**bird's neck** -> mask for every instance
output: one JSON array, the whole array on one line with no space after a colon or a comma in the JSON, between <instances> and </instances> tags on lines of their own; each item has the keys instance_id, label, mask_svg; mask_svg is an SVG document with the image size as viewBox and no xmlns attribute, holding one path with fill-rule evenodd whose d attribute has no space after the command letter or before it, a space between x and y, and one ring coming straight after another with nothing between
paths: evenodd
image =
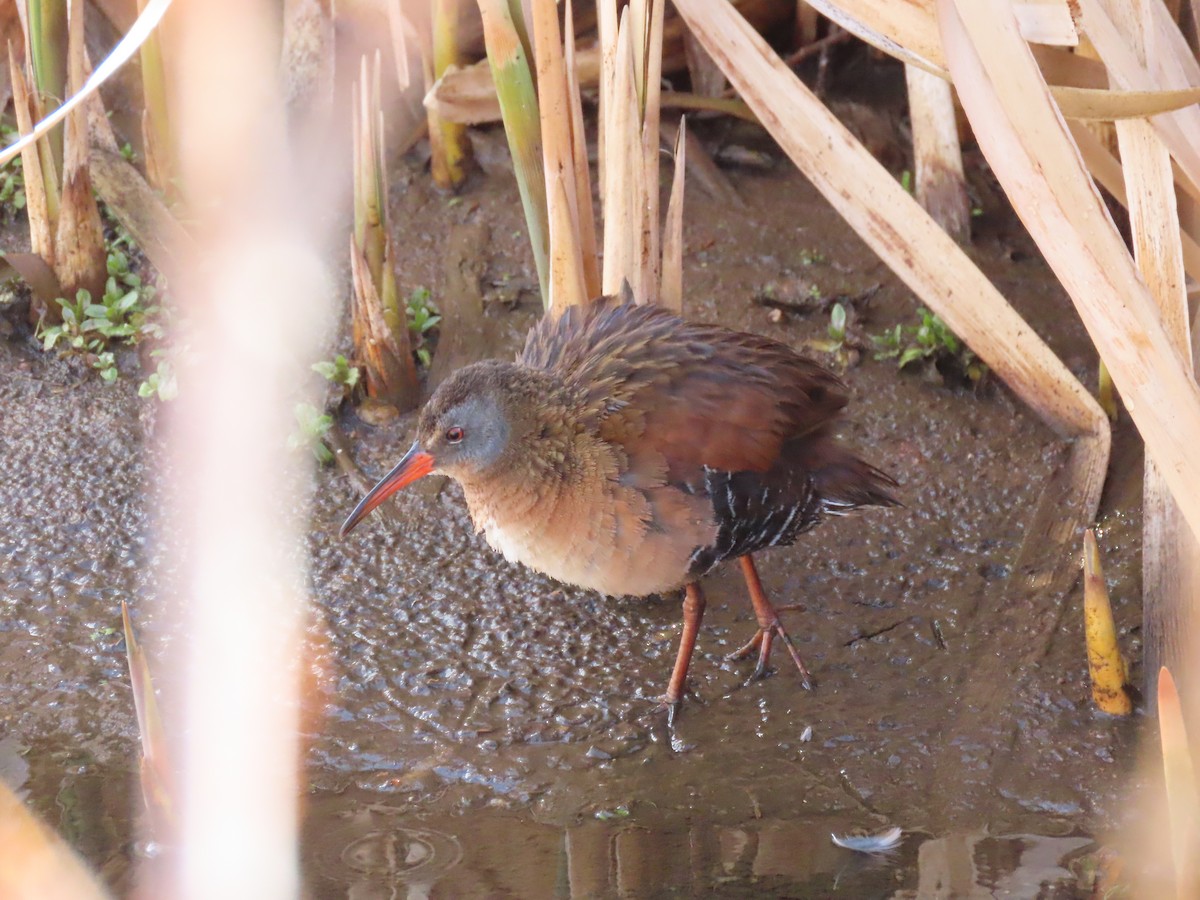
<instances>
[{"instance_id":1,"label":"bird's neck","mask_svg":"<svg viewBox=\"0 0 1200 900\"><path fill-rule=\"evenodd\" d=\"M566 497L584 497L603 490L609 478L616 479L617 473L611 451L579 421L574 402L567 389L547 378L544 383L530 386L537 392L523 399L519 420L513 429L511 442L497 465L459 477L474 520L479 528L490 522L513 527L535 521L539 515L558 506Z\"/></svg>"}]
</instances>

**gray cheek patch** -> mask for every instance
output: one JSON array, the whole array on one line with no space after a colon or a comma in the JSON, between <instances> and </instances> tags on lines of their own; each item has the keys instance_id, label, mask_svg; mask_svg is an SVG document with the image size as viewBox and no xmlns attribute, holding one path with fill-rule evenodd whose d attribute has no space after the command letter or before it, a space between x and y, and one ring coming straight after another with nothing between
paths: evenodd
<instances>
[{"instance_id":1,"label":"gray cheek patch","mask_svg":"<svg viewBox=\"0 0 1200 900\"><path fill-rule=\"evenodd\" d=\"M507 446L510 436L510 425L504 412L492 397L474 396L465 401L442 417L442 422L447 428L456 425L463 427L467 435L459 449L458 458L480 467L485 467L499 458Z\"/></svg>"}]
</instances>

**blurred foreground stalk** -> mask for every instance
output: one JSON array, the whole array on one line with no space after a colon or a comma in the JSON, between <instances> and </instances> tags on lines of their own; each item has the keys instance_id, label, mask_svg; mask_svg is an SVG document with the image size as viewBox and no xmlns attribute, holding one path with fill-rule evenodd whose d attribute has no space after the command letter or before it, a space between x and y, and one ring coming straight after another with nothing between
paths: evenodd
<instances>
[{"instance_id":1,"label":"blurred foreground stalk","mask_svg":"<svg viewBox=\"0 0 1200 900\"><path fill-rule=\"evenodd\" d=\"M184 898L291 897L300 895L298 825L299 704L303 650L301 622L306 603L303 545L311 462L286 450L296 401L315 402L308 369L332 323L330 278L313 250L323 237L304 230L323 218L310 209L314 192L295 182L295 155L288 145L277 69L280 43L278 7L267 0L195 0L177 4L177 91L171 100L183 197L205 199L188 210L196 241L172 287L183 313L177 339L191 349L178 371L179 395L168 410L166 472L174 478L158 538L175 574L163 584L164 610L180 620L166 629L182 636L181 669L163 673L162 707L183 713L167 723L173 759L180 765L179 846L168 849L165 884L145 885L144 895Z\"/></svg>"},{"instance_id":2,"label":"blurred foreground stalk","mask_svg":"<svg viewBox=\"0 0 1200 900\"><path fill-rule=\"evenodd\" d=\"M30 813L7 784L0 779L0 896L8 900L103 900L107 895L73 851L50 829Z\"/></svg>"}]
</instances>

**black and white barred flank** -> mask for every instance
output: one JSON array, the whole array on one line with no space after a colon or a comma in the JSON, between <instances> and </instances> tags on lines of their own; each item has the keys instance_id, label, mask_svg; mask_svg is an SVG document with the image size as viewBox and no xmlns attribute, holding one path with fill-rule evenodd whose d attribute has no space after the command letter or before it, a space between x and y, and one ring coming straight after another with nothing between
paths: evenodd
<instances>
[{"instance_id":1,"label":"black and white barred flank","mask_svg":"<svg viewBox=\"0 0 1200 900\"><path fill-rule=\"evenodd\" d=\"M844 515L862 506L893 506L899 504L887 490L895 486L895 481L879 470L848 454L840 454L830 464L811 469L802 463L780 466L767 473L747 471L730 473L706 467L702 484L681 485L689 493L705 495L711 500L718 529L717 539L710 545L696 548L691 557L689 577L701 577L720 563L771 547L790 545L803 533L817 525L828 515Z\"/></svg>"}]
</instances>

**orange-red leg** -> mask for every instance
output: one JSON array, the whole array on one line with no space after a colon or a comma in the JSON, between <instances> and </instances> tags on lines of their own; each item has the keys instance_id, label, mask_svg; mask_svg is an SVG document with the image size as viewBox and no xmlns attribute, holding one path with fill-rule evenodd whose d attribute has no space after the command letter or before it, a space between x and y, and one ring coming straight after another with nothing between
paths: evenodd
<instances>
[{"instance_id":1,"label":"orange-red leg","mask_svg":"<svg viewBox=\"0 0 1200 900\"><path fill-rule=\"evenodd\" d=\"M703 593L697 583L691 583L686 586L683 607L683 627L676 660L666 693L661 700L668 712L668 722L673 723L675 715L682 701L690 662L694 651L706 603Z\"/></svg>"},{"instance_id":2,"label":"orange-red leg","mask_svg":"<svg viewBox=\"0 0 1200 900\"><path fill-rule=\"evenodd\" d=\"M765 674L774 637L780 637L801 674L803 686L810 690L812 685L810 674L794 645L779 619L777 610L768 600L751 556L745 555L739 559L758 623L758 631L748 643L730 656L731 660L749 657L757 648L758 658L752 677L759 678Z\"/></svg>"}]
</instances>

